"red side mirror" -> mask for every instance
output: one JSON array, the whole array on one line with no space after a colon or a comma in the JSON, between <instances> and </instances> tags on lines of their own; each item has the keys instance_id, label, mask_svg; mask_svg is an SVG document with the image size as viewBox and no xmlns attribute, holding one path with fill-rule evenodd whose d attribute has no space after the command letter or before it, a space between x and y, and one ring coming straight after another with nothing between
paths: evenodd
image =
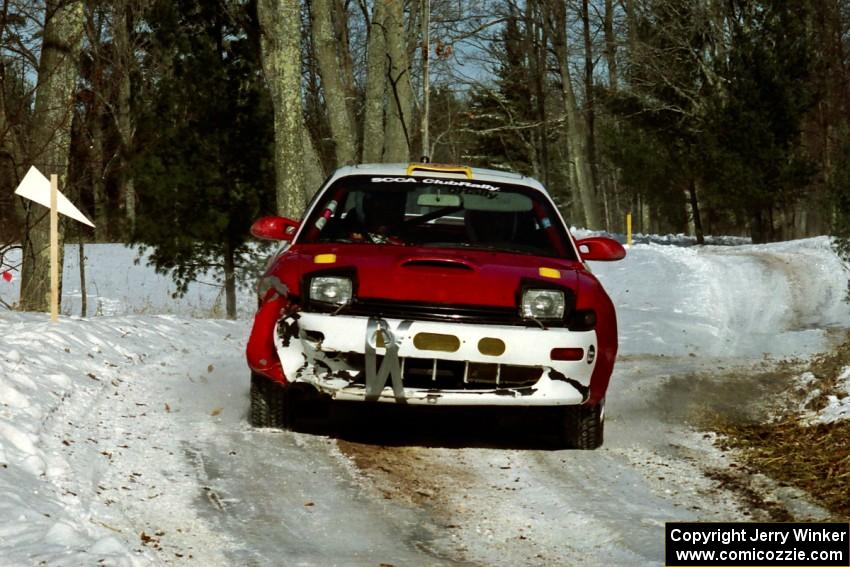
<instances>
[{"instance_id":1,"label":"red side mirror","mask_svg":"<svg viewBox=\"0 0 850 567\"><path fill-rule=\"evenodd\" d=\"M575 241L583 260L598 261L614 261L623 259L626 255L626 250L620 243L610 238L604 237L590 237Z\"/></svg>"},{"instance_id":2,"label":"red side mirror","mask_svg":"<svg viewBox=\"0 0 850 567\"><path fill-rule=\"evenodd\" d=\"M277 216L266 216L255 221L251 226L250 231L253 236L261 239L274 240L291 241L300 225L299 221Z\"/></svg>"}]
</instances>

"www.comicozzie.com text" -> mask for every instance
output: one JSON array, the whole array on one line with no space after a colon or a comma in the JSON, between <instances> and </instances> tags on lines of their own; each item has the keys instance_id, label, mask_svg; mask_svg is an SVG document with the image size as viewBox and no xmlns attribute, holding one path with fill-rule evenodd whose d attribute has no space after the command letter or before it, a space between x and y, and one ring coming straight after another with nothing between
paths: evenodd
<instances>
[{"instance_id":1,"label":"www.comicozzie.com text","mask_svg":"<svg viewBox=\"0 0 850 567\"><path fill-rule=\"evenodd\" d=\"M706 543L720 543L724 545L734 542L776 542L784 545L793 534L794 542L840 542L845 541L847 531L837 531L826 529L796 528L790 531L782 530L766 530L758 528L742 527L731 529L695 530L684 530L680 528L675 528L669 533L672 541L682 541L695 544Z\"/></svg>"}]
</instances>

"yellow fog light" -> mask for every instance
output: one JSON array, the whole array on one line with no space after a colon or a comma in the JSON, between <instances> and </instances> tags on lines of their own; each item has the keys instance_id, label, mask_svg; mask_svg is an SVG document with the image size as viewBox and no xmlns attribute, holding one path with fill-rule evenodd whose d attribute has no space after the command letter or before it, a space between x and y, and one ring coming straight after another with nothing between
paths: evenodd
<instances>
[{"instance_id":1,"label":"yellow fog light","mask_svg":"<svg viewBox=\"0 0 850 567\"><path fill-rule=\"evenodd\" d=\"M460 347L460 341L457 336L442 334L422 332L415 335L413 341L414 346L420 350L426 350L446 352L456 352Z\"/></svg>"},{"instance_id":2,"label":"yellow fog light","mask_svg":"<svg viewBox=\"0 0 850 567\"><path fill-rule=\"evenodd\" d=\"M504 342L500 339L486 337L488 338L482 338L478 343L478 348L480 353L489 356L500 356L505 352L506 346Z\"/></svg>"}]
</instances>

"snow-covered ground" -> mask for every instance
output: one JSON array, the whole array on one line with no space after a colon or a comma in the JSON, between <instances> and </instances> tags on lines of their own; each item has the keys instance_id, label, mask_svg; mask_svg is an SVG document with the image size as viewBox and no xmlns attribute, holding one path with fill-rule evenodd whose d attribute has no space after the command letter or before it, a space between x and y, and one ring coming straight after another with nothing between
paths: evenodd
<instances>
[{"instance_id":1,"label":"snow-covered ground","mask_svg":"<svg viewBox=\"0 0 850 567\"><path fill-rule=\"evenodd\" d=\"M824 394L819 387L816 377L812 372L806 372L797 378L797 387L806 393L801 402L799 410L808 423L831 423L837 421L850 419L850 366L847 366L836 378L836 383L832 393L826 393L826 405L817 411L809 410L810 402Z\"/></svg>"},{"instance_id":2,"label":"snow-covered ground","mask_svg":"<svg viewBox=\"0 0 850 567\"><path fill-rule=\"evenodd\" d=\"M614 298L620 326L621 354L707 355L724 356L772 354L782 356L811 352L822 347L826 328L847 325L848 305L843 300L847 290L848 275L840 260L834 255L826 237L766 245L687 247L635 245L625 261L595 267L598 276Z\"/></svg>"},{"instance_id":3,"label":"snow-covered ground","mask_svg":"<svg viewBox=\"0 0 850 567\"><path fill-rule=\"evenodd\" d=\"M583 560L587 564L658 564L665 520L742 519L750 513L743 502L733 502L700 472L707 459L722 468L724 457L676 417L679 407L716 395L716 384L695 375L759 359L804 355L829 347L830 329L850 327L850 308L843 302L849 275L824 237L771 245L689 247L636 243L622 262L592 266L618 306L622 356L609 392L606 446L589 453L490 447L492 439L467 438L467 448L446 447L446 438L428 438L423 446L384 447L356 444L303 433L256 431L246 425L247 381L242 355L255 299L247 288L239 295L239 321L203 318L221 313L219 288L201 283L191 286L186 298L174 300L171 280L134 261L136 253L120 246L87 245L87 292L90 318L81 320L76 246L67 248L62 321L53 326L46 315L0 311L0 565L150 564L455 564L551 564ZM0 281L0 298L12 303L17 297L17 279ZM847 416L840 407L829 415Z\"/></svg>"},{"instance_id":4,"label":"snow-covered ground","mask_svg":"<svg viewBox=\"0 0 850 567\"><path fill-rule=\"evenodd\" d=\"M827 405L816 415L815 420L824 423L830 423L836 421L850 419L850 367L846 367L838 377L838 385L837 389L838 393L829 395Z\"/></svg>"},{"instance_id":5,"label":"snow-covered ground","mask_svg":"<svg viewBox=\"0 0 850 567\"><path fill-rule=\"evenodd\" d=\"M216 318L224 316L225 304L223 289L211 274L205 274L190 286L183 297L175 298L177 287L170 276L158 273L148 264L149 256L138 249L119 245L104 245L90 244L85 246L85 259L87 310L87 316L142 315L172 314L197 318ZM66 315L82 316L79 253L78 245L67 245L63 273L63 292L61 312ZM253 282L240 281L237 307L240 318L250 318L256 306L256 299L252 294ZM20 276L14 273L10 282L0 279L0 299L11 305L18 303ZM21 251L15 250L6 257L10 265L18 265ZM262 266L263 259L258 257L257 265Z\"/></svg>"}]
</instances>

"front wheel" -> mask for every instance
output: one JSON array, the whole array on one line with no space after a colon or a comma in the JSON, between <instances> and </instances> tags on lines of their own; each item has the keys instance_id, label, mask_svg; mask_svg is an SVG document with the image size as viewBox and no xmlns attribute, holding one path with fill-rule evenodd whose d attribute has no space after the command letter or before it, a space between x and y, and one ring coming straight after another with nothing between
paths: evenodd
<instances>
[{"instance_id":1,"label":"front wheel","mask_svg":"<svg viewBox=\"0 0 850 567\"><path fill-rule=\"evenodd\" d=\"M564 408L562 423L563 440L567 446L575 449L586 450L593 450L603 445L604 421L604 400L592 406L585 405L571 406Z\"/></svg>"},{"instance_id":2,"label":"front wheel","mask_svg":"<svg viewBox=\"0 0 850 567\"><path fill-rule=\"evenodd\" d=\"M288 416L285 392L285 386L257 373L251 373L249 421L253 427L284 428L288 423Z\"/></svg>"}]
</instances>

